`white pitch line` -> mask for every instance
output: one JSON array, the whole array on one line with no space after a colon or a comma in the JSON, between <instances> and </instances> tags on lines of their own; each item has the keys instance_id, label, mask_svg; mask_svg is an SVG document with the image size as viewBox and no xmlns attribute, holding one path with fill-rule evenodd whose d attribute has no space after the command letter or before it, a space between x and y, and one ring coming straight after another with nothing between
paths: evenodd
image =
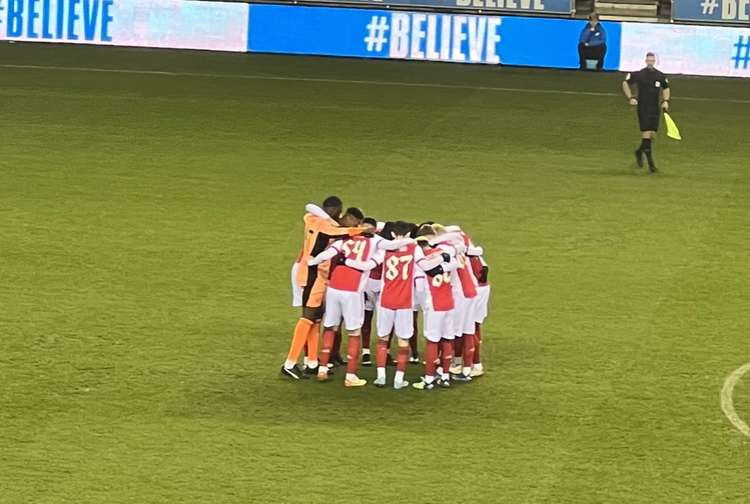
<instances>
[{"instance_id":1,"label":"white pitch line","mask_svg":"<svg viewBox=\"0 0 750 504\"><path fill-rule=\"evenodd\" d=\"M750 437L750 426L738 416L734 407L733 394L734 387L737 383L750 369L750 362L737 369L728 376L725 381L721 391L721 407L725 415L735 428L745 435Z\"/></svg>"},{"instance_id":2,"label":"white pitch line","mask_svg":"<svg viewBox=\"0 0 750 504\"><path fill-rule=\"evenodd\" d=\"M188 72L178 72L130 69L114 69L90 67L74 67L8 64L0 64L0 68L42 70L90 72L185 77L219 78L257 80L309 82L339 84L387 86L466 90L544 94L579 95L605 97L622 97L617 93L552 89L515 88L509 87L477 86L454 84L446 84L418 82L363 80L304 77L256 75L248 74L223 74ZM676 97L681 101L718 102L741 104L750 104L750 99L740 99L694 97Z\"/></svg>"}]
</instances>

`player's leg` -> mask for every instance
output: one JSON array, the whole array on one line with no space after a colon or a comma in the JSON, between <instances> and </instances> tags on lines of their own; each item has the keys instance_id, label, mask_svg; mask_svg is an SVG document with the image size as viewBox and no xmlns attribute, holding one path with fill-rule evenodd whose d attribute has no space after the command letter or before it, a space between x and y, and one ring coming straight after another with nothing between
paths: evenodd
<instances>
[{"instance_id":1,"label":"player's leg","mask_svg":"<svg viewBox=\"0 0 750 504\"><path fill-rule=\"evenodd\" d=\"M414 337L409 339L410 352L409 363L415 364L419 363L419 359L418 344L416 335L418 334L418 310L413 310L412 317L413 324L412 331Z\"/></svg>"},{"instance_id":2,"label":"player's leg","mask_svg":"<svg viewBox=\"0 0 750 504\"><path fill-rule=\"evenodd\" d=\"M342 292L334 289L328 289L326 296L326 308L323 320L324 329L323 338L323 346L320 355L320 360L318 368L318 380L323 381L328 380L329 371L328 364L332 355L332 350L335 340L335 336L343 319Z\"/></svg>"},{"instance_id":3,"label":"player's leg","mask_svg":"<svg viewBox=\"0 0 750 504\"><path fill-rule=\"evenodd\" d=\"M444 312L436 312L432 310L425 310L423 313L423 332L425 340L425 376L418 382L413 385L414 388L421 389L432 389L435 385L437 378L437 369L439 349L441 337L441 332L442 316Z\"/></svg>"},{"instance_id":4,"label":"player's leg","mask_svg":"<svg viewBox=\"0 0 750 504\"><path fill-rule=\"evenodd\" d=\"M409 362L413 364L418 364L420 360L417 346L418 342L417 336L419 333L418 327L419 311L424 311L426 299L425 298L426 294L423 288L424 279L420 278L421 279L415 279L414 293L413 320L413 333L415 336L410 340L411 350L411 356ZM423 316L423 326L424 324L424 314Z\"/></svg>"},{"instance_id":5,"label":"player's leg","mask_svg":"<svg viewBox=\"0 0 750 504\"><path fill-rule=\"evenodd\" d=\"M308 277L308 285L303 288L302 297L303 306L302 311L302 317L299 318L295 326L292 340L287 357L281 369L281 374L295 380L305 378L304 374L297 366L297 362L307 341L308 335L314 325L316 314L315 306L308 306L313 289L312 288L317 276Z\"/></svg>"},{"instance_id":6,"label":"player's leg","mask_svg":"<svg viewBox=\"0 0 750 504\"><path fill-rule=\"evenodd\" d=\"M347 292L344 298L343 309L343 322L348 334L347 363L347 371L344 385L347 387L357 387L366 385L367 381L358 377L357 372L361 349L361 329L364 319L364 294L355 292Z\"/></svg>"},{"instance_id":7,"label":"player's leg","mask_svg":"<svg viewBox=\"0 0 750 504\"><path fill-rule=\"evenodd\" d=\"M440 345L441 349L441 359L442 369L440 373L440 378L439 385L443 387L450 387L450 374L449 370L454 357L454 341L455 337L454 333L455 329L454 316L454 311L446 311L444 315L441 331L442 337Z\"/></svg>"},{"instance_id":8,"label":"player's leg","mask_svg":"<svg viewBox=\"0 0 750 504\"><path fill-rule=\"evenodd\" d=\"M453 333L454 337L453 344L453 361L451 365L450 372L454 374L460 374L463 366L463 329L462 322L467 307L468 299L464 297L462 292L454 292L454 308L452 311L452 317L454 325Z\"/></svg>"},{"instance_id":9,"label":"player's leg","mask_svg":"<svg viewBox=\"0 0 750 504\"><path fill-rule=\"evenodd\" d=\"M364 320L362 328L362 366L370 366L372 361L371 362L370 348L371 342L372 322L376 307L376 294L373 290L368 288L365 292L365 307Z\"/></svg>"},{"instance_id":10,"label":"player's leg","mask_svg":"<svg viewBox=\"0 0 750 504\"><path fill-rule=\"evenodd\" d=\"M365 309L364 321L362 329L362 366L370 366L372 362L371 357L370 344L371 346L371 337L372 323L374 312L372 309Z\"/></svg>"},{"instance_id":11,"label":"player's leg","mask_svg":"<svg viewBox=\"0 0 750 504\"><path fill-rule=\"evenodd\" d=\"M392 331L388 334L387 339L387 346L386 361L386 365L387 367L391 367L395 366L395 362L392 357L390 353L390 351L394 335L393 331Z\"/></svg>"},{"instance_id":12,"label":"player's leg","mask_svg":"<svg viewBox=\"0 0 750 504\"><path fill-rule=\"evenodd\" d=\"M389 345L389 338L394 327L395 317L395 311L390 309L384 308L378 305L377 310L377 331L378 337L376 359L376 368L377 376L374 385L381 387L385 386L387 381L386 376L386 370Z\"/></svg>"},{"instance_id":13,"label":"player's leg","mask_svg":"<svg viewBox=\"0 0 750 504\"><path fill-rule=\"evenodd\" d=\"M311 375L317 375L319 342L320 338L320 323L325 309L325 305L324 301L327 288L326 282L322 278L317 277L313 285L312 291L307 302L309 313L313 318L313 324L308 331L305 348L306 354L304 372Z\"/></svg>"},{"instance_id":14,"label":"player's leg","mask_svg":"<svg viewBox=\"0 0 750 504\"><path fill-rule=\"evenodd\" d=\"M482 325L487 316L490 293L490 285L478 287L478 299L474 318L475 324L475 345L474 362L471 374L472 378L484 375L484 367L481 360L482 329Z\"/></svg>"},{"instance_id":15,"label":"player's leg","mask_svg":"<svg viewBox=\"0 0 750 504\"><path fill-rule=\"evenodd\" d=\"M322 341L322 345L320 353L318 371L318 376L324 378L328 376L331 372L328 366L334 341L335 335L338 330L338 326L325 327L325 321L324 324L324 329Z\"/></svg>"},{"instance_id":16,"label":"player's leg","mask_svg":"<svg viewBox=\"0 0 750 504\"><path fill-rule=\"evenodd\" d=\"M460 314L461 319L459 325L463 338L463 363L462 367L454 377L456 381L471 382L471 372L473 367L475 350L475 315L476 305L478 301L478 295L470 299L467 299Z\"/></svg>"},{"instance_id":17,"label":"player's leg","mask_svg":"<svg viewBox=\"0 0 750 504\"><path fill-rule=\"evenodd\" d=\"M303 372L309 375L317 375L318 372L319 360L320 330L321 324L320 320L316 320L313 324L308 333L305 349L306 354Z\"/></svg>"},{"instance_id":18,"label":"player's leg","mask_svg":"<svg viewBox=\"0 0 750 504\"><path fill-rule=\"evenodd\" d=\"M407 387L410 383L405 380L405 373L410 354L410 347L409 342L413 337L414 333L413 326L413 313L411 309L395 310L395 332L398 344L397 362L396 371L394 378L394 388L399 389Z\"/></svg>"}]
</instances>

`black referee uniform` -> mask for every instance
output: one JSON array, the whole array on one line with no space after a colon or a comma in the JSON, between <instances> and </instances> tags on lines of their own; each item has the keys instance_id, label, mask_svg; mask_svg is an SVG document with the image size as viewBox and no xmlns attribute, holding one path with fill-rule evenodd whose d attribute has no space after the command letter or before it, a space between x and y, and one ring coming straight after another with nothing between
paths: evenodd
<instances>
[{"instance_id":1,"label":"black referee uniform","mask_svg":"<svg viewBox=\"0 0 750 504\"><path fill-rule=\"evenodd\" d=\"M653 161L651 146L651 141L659 127L661 112L661 105L660 101L662 90L669 89L669 82L665 74L655 68L647 66L639 71L627 74L625 81L631 86L635 86L637 90L637 113L641 132L651 134L642 136L642 142L636 153L638 164L642 165L642 155L645 154L648 160L650 169L655 172L655 165Z\"/></svg>"}]
</instances>

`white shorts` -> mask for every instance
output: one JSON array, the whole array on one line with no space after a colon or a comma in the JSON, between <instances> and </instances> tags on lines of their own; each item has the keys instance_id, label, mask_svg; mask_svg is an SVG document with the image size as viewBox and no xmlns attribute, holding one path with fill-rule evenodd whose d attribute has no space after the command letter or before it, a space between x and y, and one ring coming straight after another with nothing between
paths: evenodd
<instances>
[{"instance_id":1,"label":"white shorts","mask_svg":"<svg viewBox=\"0 0 750 504\"><path fill-rule=\"evenodd\" d=\"M303 303L302 302L302 295L303 291L302 287L298 286L296 280L297 275L299 267L299 263L295 262L292 267L291 272L292 298L292 307L301 307Z\"/></svg>"},{"instance_id":2,"label":"white shorts","mask_svg":"<svg viewBox=\"0 0 750 504\"><path fill-rule=\"evenodd\" d=\"M424 336L428 341L437 343L442 339L454 340L453 311L443 311L425 310L424 315Z\"/></svg>"},{"instance_id":3,"label":"white shorts","mask_svg":"<svg viewBox=\"0 0 750 504\"><path fill-rule=\"evenodd\" d=\"M326 294L326 302L324 320L324 327L333 327L341 325L342 319L344 327L347 331L352 331L360 329L364 322L364 294L360 292L343 291L328 287Z\"/></svg>"},{"instance_id":4,"label":"white shorts","mask_svg":"<svg viewBox=\"0 0 750 504\"><path fill-rule=\"evenodd\" d=\"M482 324L488 313L488 307L490 295L490 285L486 285L477 287L477 296L475 300L474 313L474 322Z\"/></svg>"},{"instance_id":5,"label":"white shorts","mask_svg":"<svg viewBox=\"0 0 750 504\"><path fill-rule=\"evenodd\" d=\"M366 281L365 292L365 309L368 311L374 311L378 305L378 301L380 296L381 284L382 281L377 279L368 278Z\"/></svg>"},{"instance_id":6,"label":"white shorts","mask_svg":"<svg viewBox=\"0 0 750 504\"><path fill-rule=\"evenodd\" d=\"M454 325L454 335L458 337L462 336L464 334L473 334L475 331L475 323L474 319L475 311L475 303L478 297L470 298L463 297L463 294L454 294L454 302L455 306L454 311L454 317L453 321Z\"/></svg>"},{"instance_id":7,"label":"white shorts","mask_svg":"<svg viewBox=\"0 0 750 504\"><path fill-rule=\"evenodd\" d=\"M378 306L377 311L377 332L379 338L384 338L390 335L391 331L395 329L395 334L398 338L408 340L413 336L413 311L410 309L402 309L394 310Z\"/></svg>"}]
</instances>

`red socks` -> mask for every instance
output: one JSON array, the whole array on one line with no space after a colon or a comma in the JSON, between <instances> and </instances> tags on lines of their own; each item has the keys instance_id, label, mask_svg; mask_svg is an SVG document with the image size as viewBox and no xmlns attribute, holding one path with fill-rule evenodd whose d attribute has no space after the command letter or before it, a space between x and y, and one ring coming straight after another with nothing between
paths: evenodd
<instances>
[{"instance_id":1,"label":"red socks","mask_svg":"<svg viewBox=\"0 0 750 504\"><path fill-rule=\"evenodd\" d=\"M454 341L454 346L453 344L454 352L454 356L457 357L462 357L463 353L464 342L464 338L461 336L457 336Z\"/></svg>"},{"instance_id":2,"label":"red socks","mask_svg":"<svg viewBox=\"0 0 750 504\"><path fill-rule=\"evenodd\" d=\"M425 372L426 376L435 376L438 358L438 351L439 343L428 341L426 341L425 356Z\"/></svg>"},{"instance_id":3,"label":"red socks","mask_svg":"<svg viewBox=\"0 0 750 504\"><path fill-rule=\"evenodd\" d=\"M320 354L319 365L325 367L326 367L329 362L332 348L334 343L335 337L335 331L331 329L326 329L323 334L323 344L322 349Z\"/></svg>"},{"instance_id":4,"label":"red socks","mask_svg":"<svg viewBox=\"0 0 750 504\"><path fill-rule=\"evenodd\" d=\"M388 352L388 340L378 338L377 344L376 363L376 367L382 368L386 367L386 363Z\"/></svg>"},{"instance_id":5,"label":"red socks","mask_svg":"<svg viewBox=\"0 0 750 504\"><path fill-rule=\"evenodd\" d=\"M472 367L474 362L475 352L475 336L472 334L465 334L463 338L464 342L463 355L463 368Z\"/></svg>"},{"instance_id":6,"label":"red socks","mask_svg":"<svg viewBox=\"0 0 750 504\"><path fill-rule=\"evenodd\" d=\"M355 336L349 335L348 338L347 363L347 373L352 374L356 374L358 366L360 354L361 346L361 336L357 335Z\"/></svg>"},{"instance_id":7,"label":"red socks","mask_svg":"<svg viewBox=\"0 0 750 504\"><path fill-rule=\"evenodd\" d=\"M453 340L441 339L442 361L443 373L448 374L454 356L454 352L453 350L454 344Z\"/></svg>"},{"instance_id":8,"label":"red socks","mask_svg":"<svg viewBox=\"0 0 750 504\"><path fill-rule=\"evenodd\" d=\"M397 371L404 372L406 369L408 361L410 354L410 349L407 345L406 347L399 346L397 354Z\"/></svg>"}]
</instances>

